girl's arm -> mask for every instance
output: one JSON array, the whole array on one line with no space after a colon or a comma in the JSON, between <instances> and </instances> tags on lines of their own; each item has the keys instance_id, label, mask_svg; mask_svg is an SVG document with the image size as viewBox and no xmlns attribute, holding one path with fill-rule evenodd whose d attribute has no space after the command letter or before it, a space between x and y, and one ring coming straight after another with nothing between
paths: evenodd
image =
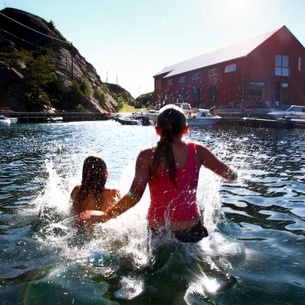
<instances>
[{"instance_id":1,"label":"girl's arm","mask_svg":"<svg viewBox=\"0 0 305 305\"><path fill-rule=\"evenodd\" d=\"M197 151L200 162L204 166L225 179L231 181L236 179L238 175L236 169L228 165L218 158L206 147L202 145L198 144L197 145Z\"/></svg>"},{"instance_id":2,"label":"girl's arm","mask_svg":"<svg viewBox=\"0 0 305 305\"><path fill-rule=\"evenodd\" d=\"M149 153L146 151L142 151L139 155L136 162L135 175L129 191L123 198L119 200L115 206L105 211L105 213L100 211L85 211L81 213L78 220L81 222L105 222L120 215L128 210L138 203L142 197L144 192L150 176L149 163Z\"/></svg>"}]
</instances>

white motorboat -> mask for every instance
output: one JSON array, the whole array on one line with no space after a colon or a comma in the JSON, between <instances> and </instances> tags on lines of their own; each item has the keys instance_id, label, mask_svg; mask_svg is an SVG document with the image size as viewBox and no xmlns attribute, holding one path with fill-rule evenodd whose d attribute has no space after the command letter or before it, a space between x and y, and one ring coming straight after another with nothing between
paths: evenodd
<instances>
[{"instance_id":1,"label":"white motorboat","mask_svg":"<svg viewBox=\"0 0 305 305\"><path fill-rule=\"evenodd\" d=\"M46 120L47 122L52 123L59 123L63 122L63 117L59 116L55 116L57 117L48 117Z\"/></svg>"},{"instance_id":2,"label":"white motorboat","mask_svg":"<svg viewBox=\"0 0 305 305\"><path fill-rule=\"evenodd\" d=\"M18 122L18 118L16 117L9 117L9 119L11 122L11 124L14 124Z\"/></svg>"},{"instance_id":3,"label":"white motorboat","mask_svg":"<svg viewBox=\"0 0 305 305\"><path fill-rule=\"evenodd\" d=\"M210 110L208 109L203 109L199 108L197 113L193 116L187 118L187 122L189 126L211 126L216 124L221 118L220 116L216 115L212 115Z\"/></svg>"},{"instance_id":4,"label":"white motorboat","mask_svg":"<svg viewBox=\"0 0 305 305\"><path fill-rule=\"evenodd\" d=\"M149 126L153 125L153 122L146 116L140 115L136 115L132 113L130 114L120 114L116 117L113 119L123 125L134 125L145 126Z\"/></svg>"},{"instance_id":5,"label":"white motorboat","mask_svg":"<svg viewBox=\"0 0 305 305\"><path fill-rule=\"evenodd\" d=\"M160 111L152 109L148 110L144 109L141 109L137 111L133 114L136 116L144 116L148 117L149 120L153 122L154 125L156 122L157 114L158 116L159 112Z\"/></svg>"},{"instance_id":6,"label":"white motorboat","mask_svg":"<svg viewBox=\"0 0 305 305\"><path fill-rule=\"evenodd\" d=\"M5 117L4 115L0 115L0 126L10 126L11 122L9 118Z\"/></svg>"},{"instance_id":7,"label":"white motorboat","mask_svg":"<svg viewBox=\"0 0 305 305\"><path fill-rule=\"evenodd\" d=\"M278 110L272 111L267 113L267 116L274 118L285 118L289 117L292 119L305 119L305 106L297 105L291 105L289 108L283 111L284 110Z\"/></svg>"}]
</instances>

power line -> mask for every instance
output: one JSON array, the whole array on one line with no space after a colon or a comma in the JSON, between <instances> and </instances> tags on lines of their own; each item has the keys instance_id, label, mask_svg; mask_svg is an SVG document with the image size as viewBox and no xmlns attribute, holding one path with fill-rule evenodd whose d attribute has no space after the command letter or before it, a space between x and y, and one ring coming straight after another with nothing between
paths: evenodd
<instances>
[{"instance_id":1,"label":"power line","mask_svg":"<svg viewBox=\"0 0 305 305\"><path fill-rule=\"evenodd\" d=\"M9 35L13 36L13 37L18 39L22 41L38 48L42 48L41 47L30 42L11 33L1 28L0 27L0 31L2 31Z\"/></svg>"},{"instance_id":2,"label":"power line","mask_svg":"<svg viewBox=\"0 0 305 305\"><path fill-rule=\"evenodd\" d=\"M17 21L7 16L2 13L0 13L0 15L1 15L10 20L28 29L41 35L57 41L69 44L71 44L71 43L65 40L64 40L54 37L51 36L38 31Z\"/></svg>"}]
</instances>

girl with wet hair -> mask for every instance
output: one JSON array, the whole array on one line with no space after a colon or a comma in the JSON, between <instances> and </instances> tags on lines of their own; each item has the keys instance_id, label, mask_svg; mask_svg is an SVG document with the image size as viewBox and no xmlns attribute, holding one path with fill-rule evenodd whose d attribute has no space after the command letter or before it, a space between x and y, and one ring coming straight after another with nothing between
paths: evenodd
<instances>
[{"instance_id":1,"label":"girl with wet hair","mask_svg":"<svg viewBox=\"0 0 305 305\"><path fill-rule=\"evenodd\" d=\"M118 190L105 188L106 183L108 176L107 166L105 162L101 157L95 156L90 156L85 159L83 166L82 175L82 181L80 185L75 186L71 193L70 199L72 203L72 206L74 213L78 214L86 210L93 210L104 211L114 206L116 202L120 199L120 195Z\"/></svg>"},{"instance_id":2,"label":"girl with wet hair","mask_svg":"<svg viewBox=\"0 0 305 305\"><path fill-rule=\"evenodd\" d=\"M118 216L128 210L139 202L148 183L150 194L150 204L147 217L148 225L153 235L159 236L162 232L170 230L174 238L184 242L197 242L209 235L201 220L201 214L196 199L200 167L204 166L225 179L231 181L237 178L237 171L219 159L204 145L191 141L184 141L182 137L188 133L189 128L186 122L186 117L180 108L173 105L167 105L161 109L157 118L156 131L161 138L153 147L142 150L137 158L134 178L128 193L113 207L103 212L88 210L80 214L79 222L105 222L110 219Z\"/></svg>"}]
</instances>

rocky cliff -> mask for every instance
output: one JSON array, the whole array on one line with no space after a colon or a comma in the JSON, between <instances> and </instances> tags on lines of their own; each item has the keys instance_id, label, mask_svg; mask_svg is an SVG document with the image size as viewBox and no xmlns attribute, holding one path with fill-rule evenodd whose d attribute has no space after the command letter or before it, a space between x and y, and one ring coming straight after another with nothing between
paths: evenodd
<instances>
[{"instance_id":1,"label":"rocky cliff","mask_svg":"<svg viewBox=\"0 0 305 305\"><path fill-rule=\"evenodd\" d=\"M78 51L55 27L52 21L48 22L39 17L23 11L10 8L6 8L0 12L0 108L8 108L15 111L52 111L52 109L73 110L96 112L116 112L118 108L118 98L117 91L111 91L112 86L103 83L95 69ZM127 91L121 88L124 93L123 101L128 103L133 98Z\"/></svg>"}]
</instances>

